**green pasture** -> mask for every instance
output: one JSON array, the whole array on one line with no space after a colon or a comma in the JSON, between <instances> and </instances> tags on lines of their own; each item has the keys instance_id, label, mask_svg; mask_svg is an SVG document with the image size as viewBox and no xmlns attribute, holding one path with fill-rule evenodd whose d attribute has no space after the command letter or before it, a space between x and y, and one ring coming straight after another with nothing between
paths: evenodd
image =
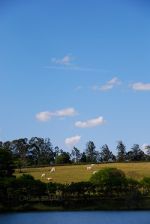
<instances>
[{"instance_id":1,"label":"green pasture","mask_svg":"<svg viewBox=\"0 0 150 224\"><path fill-rule=\"evenodd\" d=\"M25 174L31 174L35 179L39 179L43 181L44 182L50 182L46 179L48 178L52 178L51 182L66 183L76 182L83 181L88 181L94 171L97 171L105 167L114 167L123 170L128 177L131 177L135 179L141 179L146 176L150 178L150 162L142 162L140 163L118 163L98 164L94 164L94 165L91 170L87 170L87 166L91 166L90 165L71 165L59 166L55 166L56 171L52 173L50 173L50 171L52 167L51 166L47 167L37 168L26 168L22 169L22 173L20 173L18 169L15 172L16 176L18 176L24 173ZM41 178L41 176L44 172L47 175L43 178Z\"/></svg>"}]
</instances>

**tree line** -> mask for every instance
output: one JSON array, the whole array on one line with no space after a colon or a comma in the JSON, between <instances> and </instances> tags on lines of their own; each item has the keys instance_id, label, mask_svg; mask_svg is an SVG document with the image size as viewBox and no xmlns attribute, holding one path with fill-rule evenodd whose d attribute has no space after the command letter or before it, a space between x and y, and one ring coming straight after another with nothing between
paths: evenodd
<instances>
[{"instance_id":1,"label":"tree line","mask_svg":"<svg viewBox=\"0 0 150 224\"><path fill-rule=\"evenodd\" d=\"M40 166L56 164L66 164L71 163L75 164L84 163L90 163L111 162L115 162L138 161L150 161L150 145L146 146L145 153L138 144L134 144L131 149L127 150L125 145L122 141L118 141L116 148L116 155L109 148L107 144L104 145L98 149L96 147L93 141L87 142L85 149L81 151L78 147L73 147L70 153L62 149L57 146L53 147L50 138L45 138L33 137L29 139L27 138L22 138L10 141L0 142L0 148L11 152L15 163L16 167L20 168L27 166Z\"/></svg>"},{"instance_id":2,"label":"tree line","mask_svg":"<svg viewBox=\"0 0 150 224\"><path fill-rule=\"evenodd\" d=\"M112 204L112 208L118 208L124 204L121 203L125 203L124 208L128 209L127 208L131 206L131 208L146 208L150 209L150 177L145 177L141 180L138 181L134 179L126 177L123 171L116 168L104 168L98 171L92 175L89 181L66 184L56 183L51 182L45 183L39 180L34 179L31 175L25 174L18 177L14 176L14 160L12 152L3 148L0 148L0 210L13 210L13 208L18 209L20 205L23 210L27 205L30 210L33 203L38 203L40 202L45 203L49 206L53 207L58 206L62 207L69 206L66 208L74 208L75 205L77 209L78 208L84 206L86 207L88 203L92 206L96 206L96 208L109 209L110 202L118 204Z\"/></svg>"},{"instance_id":3,"label":"tree line","mask_svg":"<svg viewBox=\"0 0 150 224\"><path fill-rule=\"evenodd\" d=\"M150 195L150 178L146 177L139 181L129 178L125 176L124 172L116 168L104 168L92 175L89 181L66 184L54 183L53 182L45 183L39 180L35 180L31 175L25 174L18 177L13 176L13 171L10 167L12 159L8 152L0 151L1 155L4 153L3 159L9 159L9 163L5 167L1 167L4 172L0 172L0 211L17 210L29 210L34 209L34 205L37 205L37 203L46 204L50 208L54 209L59 207L65 209L73 209L86 208L88 205L90 208L109 209L118 209L122 208L129 209L142 209L146 208L150 209L150 203L149 199Z\"/></svg>"}]
</instances>

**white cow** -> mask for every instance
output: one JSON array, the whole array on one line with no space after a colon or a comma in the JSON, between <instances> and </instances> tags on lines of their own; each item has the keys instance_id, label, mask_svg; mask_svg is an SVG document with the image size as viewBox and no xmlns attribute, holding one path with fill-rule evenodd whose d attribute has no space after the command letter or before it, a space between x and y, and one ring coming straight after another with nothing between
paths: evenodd
<instances>
[{"instance_id":1,"label":"white cow","mask_svg":"<svg viewBox=\"0 0 150 224\"><path fill-rule=\"evenodd\" d=\"M44 178L46 175L44 172L41 176L41 178Z\"/></svg>"},{"instance_id":2,"label":"white cow","mask_svg":"<svg viewBox=\"0 0 150 224\"><path fill-rule=\"evenodd\" d=\"M92 167L96 164L91 164L91 168Z\"/></svg>"},{"instance_id":3,"label":"white cow","mask_svg":"<svg viewBox=\"0 0 150 224\"><path fill-rule=\"evenodd\" d=\"M91 170L93 168L91 166L87 166L86 168L87 170Z\"/></svg>"},{"instance_id":4,"label":"white cow","mask_svg":"<svg viewBox=\"0 0 150 224\"><path fill-rule=\"evenodd\" d=\"M50 177L48 177L47 180L50 181L53 179Z\"/></svg>"},{"instance_id":5,"label":"white cow","mask_svg":"<svg viewBox=\"0 0 150 224\"><path fill-rule=\"evenodd\" d=\"M50 173L55 172L55 167L52 167L50 171Z\"/></svg>"},{"instance_id":6,"label":"white cow","mask_svg":"<svg viewBox=\"0 0 150 224\"><path fill-rule=\"evenodd\" d=\"M93 174L97 173L99 171L93 171Z\"/></svg>"}]
</instances>

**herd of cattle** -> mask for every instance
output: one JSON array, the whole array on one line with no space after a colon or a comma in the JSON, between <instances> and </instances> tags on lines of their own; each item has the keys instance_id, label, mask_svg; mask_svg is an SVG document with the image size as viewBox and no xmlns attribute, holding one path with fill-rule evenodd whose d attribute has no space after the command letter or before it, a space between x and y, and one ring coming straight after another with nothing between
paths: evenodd
<instances>
[{"instance_id":1,"label":"herd of cattle","mask_svg":"<svg viewBox=\"0 0 150 224\"><path fill-rule=\"evenodd\" d=\"M42 173L41 176L42 179L45 178L48 180L46 181L51 181L54 179L51 177L45 177L47 176L46 173ZM88 171L91 171L93 168L95 164L92 164L86 167L87 172ZM52 167L49 171L50 174L56 172L56 168L54 167ZM98 171L94 171L92 173L94 174Z\"/></svg>"}]
</instances>

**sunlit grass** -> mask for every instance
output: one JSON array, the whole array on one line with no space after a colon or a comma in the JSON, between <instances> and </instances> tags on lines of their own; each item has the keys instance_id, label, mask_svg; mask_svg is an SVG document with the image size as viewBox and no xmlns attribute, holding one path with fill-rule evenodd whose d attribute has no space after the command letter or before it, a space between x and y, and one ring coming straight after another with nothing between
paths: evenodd
<instances>
[{"instance_id":1,"label":"sunlit grass","mask_svg":"<svg viewBox=\"0 0 150 224\"><path fill-rule=\"evenodd\" d=\"M127 176L136 179L140 179L146 176L150 177L150 162L141 163L119 163L97 164L92 167L92 170L88 171L87 171L86 167L90 165L77 165L59 166L55 166L56 170L55 172L51 173L50 172L51 167L35 168L28 168L22 169L22 173L19 173L18 169L15 173L17 177L18 176L24 173L27 174L31 174L35 179L39 179L43 181L44 182L48 182L47 177L51 177L53 182L63 183L67 183L83 181L88 181L91 176L93 172L101 169L105 167L115 167L120 169L124 171ZM43 173L47 174L45 178L41 178L42 173Z\"/></svg>"}]
</instances>

